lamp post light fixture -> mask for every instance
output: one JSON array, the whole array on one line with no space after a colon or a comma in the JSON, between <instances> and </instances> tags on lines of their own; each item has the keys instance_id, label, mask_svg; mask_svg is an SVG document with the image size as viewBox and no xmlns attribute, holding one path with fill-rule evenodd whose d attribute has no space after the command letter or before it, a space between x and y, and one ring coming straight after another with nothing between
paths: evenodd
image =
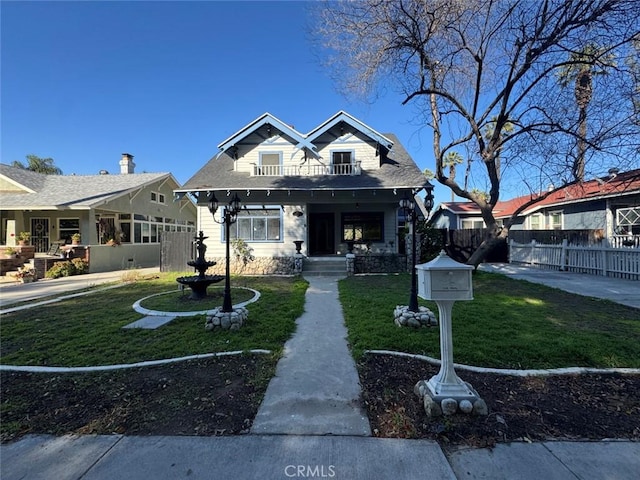
<instances>
[{"instance_id":1,"label":"lamp post light fixture","mask_svg":"<svg viewBox=\"0 0 640 480\"><path fill-rule=\"evenodd\" d=\"M233 312L233 308L230 289L230 226L237 221L237 216L241 207L241 202L236 192L224 209L224 211L220 216L220 221L216 220L215 214L219 207L219 203L213 191L208 199L208 208L212 215L214 221L220 225L225 224L226 254L226 264L225 283L223 301L222 312L227 313Z\"/></svg>"},{"instance_id":2,"label":"lamp post light fixture","mask_svg":"<svg viewBox=\"0 0 640 480\"><path fill-rule=\"evenodd\" d=\"M413 193L411 197L405 194L404 198L400 200L399 204L405 214L405 218L411 222L412 240L411 282L411 287L408 310L415 313L419 312L417 289L416 259L417 255L416 236L416 229L417 213ZM428 214L433 207L434 199L431 188L427 190L427 195L424 204Z\"/></svg>"}]
</instances>

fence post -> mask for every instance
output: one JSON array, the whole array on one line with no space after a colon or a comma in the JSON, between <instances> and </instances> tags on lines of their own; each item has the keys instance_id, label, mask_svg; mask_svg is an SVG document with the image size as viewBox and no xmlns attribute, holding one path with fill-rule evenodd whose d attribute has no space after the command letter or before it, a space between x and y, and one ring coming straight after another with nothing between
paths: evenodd
<instances>
[{"instance_id":1,"label":"fence post","mask_svg":"<svg viewBox=\"0 0 640 480\"><path fill-rule=\"evenodd\" d=\"M602 260L602 273L605 278L608 274L607 267L607 250L608 249L604 248L601 250Z\"/></svg>"},{"instance_id":2,"label":"fence post","mask_svg":"<svg viewBox=\"0 0 640 480\"><path fill-rule=\"evenodd\" d=\"M566 258L568 242L566 238L562 241L561 255L560 262L560 270L565 272L566 268Z\"/></svg>"},{"instance_id":3,"label":"fence post","mask_svg":"<svg viewBox=\"0 0 640 480\"><path fill-rule=\"evenodd\" d=\"M508 263L512 263L512 254L515 241L512 239L509 240L508 259Z\"/></svg>"},{"instance_id":4,"label":"fence post","mask_svg":"<svg viewBox=\"0 0 640 480\"><path fill-rule=\"evenodd\" d=\"M531 248L529 256L528 263L530 265L534 265L536 240L532 238L531 243Z\"/></svg>"}]
</instances>

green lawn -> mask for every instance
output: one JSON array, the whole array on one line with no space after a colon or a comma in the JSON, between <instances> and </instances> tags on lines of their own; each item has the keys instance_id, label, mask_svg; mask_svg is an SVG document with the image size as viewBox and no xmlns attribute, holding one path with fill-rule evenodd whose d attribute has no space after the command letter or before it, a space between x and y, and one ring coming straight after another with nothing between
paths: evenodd
<instances>
[{"instance_id":1,"label":"green lawn","mask_svg":"<svg viewBox=\"0 0 640 480\"><path fill-rule=\"evenodd\" d=\"M514 280L501 275L477 272L473 276L474 300L455 302L452 315L454 362L491 367L514 368L547 368L573 366L596 367L640 367L640 311L610 302L575 295L528 282ZM339 282L340 297L349 331L349 340L357 359L368 349L392 350L440 357L439 338L439 327L413 329L396 327L393 320L393 307L408 304L410 275L352 277ZM419 303L438 313L436 303L420 299Z\"/></svg>"},{"instance_id":2,"label":"green lawn","mask_svg":"<svg viewBox=\"0 0 640 480\"><path fill-rule=\"evenodd\" d=\"M144 299L140 302L140 306L146 309L160 311L184 312L197 310L202 311L210 310L222 306L223 302L224 285L212 285L208 287L206 298L195 302L189 298L191 291L188 287L183 291L172 289L167 292ZM232 300L234 304L245 302L253 298L255 294L253 291L245 289L232 287L231 290Z\"/></svg>"},{"instance_id":3,"label":"green lawn","mask_svg":"<svg viewBox=\"0 0 640 480\"><path fill-rule=\"evenodd\" d=\"M259 301L248 305L249 320L239 332L220 331L208 332L204 330L204 315L178 318L156 330L121 329L125 325L143 317L132 309L132 304L143 297L177 288L175 280L176 274L162 274L158 279L140 280L120 287L43 306L3 315L1 319L0 364L78 366L125 363L212 352L257 349L269 349L278 352L295 329L295 321L303 312L307 281L294 278L233 278L231 282L234 303L238 303L247 292L232 287L245 286L258 290L261 294ZM195 310L202 310L201 304L197 301ZM144 306L151 309L153 303Z\"/></svg>"},{"instance_id":4,"label":"green lawn","mask_svg":"<svg viewBox=\"0 0 640 480\"><path fill-rule=\"evenodd\" d=\"M232 287L247 286L262 293L259 301L248 305L249 322L238 332L204 331L204 316L179 318L156 330L121 329L125 325L142 317L130 307L135 301L147 296L176 288L175 275L162 274L158 279L142 279L124 286L35 308L3 315L0 321L0 364L75 366L125 363L203 353L260 348L279 351L295 329L295 320L304 312L304 296L308 283L299 278L265 277L238 277L232 279ZM546 368L570 366L611 367L640 367L640 311L613 303L579 296L499 275L477 272L474 276L474 300L456 302L453 311L454 361L461 363L502 368ZM340 297L349 333L349 341L357 359L368 349L393 350L439 357L439 327L412 329L395 327L393 315L394 306L408 303L410 276L402 275L352 277L339 282ZM162 296L143 303L146 308L156 308L156 301L184 303L182 295L176 292L175 298ZM239 302L248 291L233 288L234 302ZM438 313L436 304L420 299L420 303ZM193 310L202 310L202 303L198 302Z\"/></svg>"}]
</instances>

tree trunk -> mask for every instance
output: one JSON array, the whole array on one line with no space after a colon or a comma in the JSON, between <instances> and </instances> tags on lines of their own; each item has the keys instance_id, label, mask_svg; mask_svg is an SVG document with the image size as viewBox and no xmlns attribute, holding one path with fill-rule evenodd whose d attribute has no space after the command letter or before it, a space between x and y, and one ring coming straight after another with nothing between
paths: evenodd
<instances>
[{"instance_id":1,"label":"tree trunk","mask_svg":"<svg viewBox=\"0 0 640 480\"><path fill-rule=\"evenodd\" d=\"M584 108L580 108L579 117L579 136L577 144L577 154L572 168L572 172L575 180L583 183L585 174L585 157L586 147L587 125L587 118L586 107Z\"/></svg>"},{"instance_id":2,"label":"tree trunk","mask_svg":"<svg viewBox=\"0 0 640 480\"><path fill-rule=\"evenodd\" d=\"M587 109L592 97L592 89L591 68L586 68L576 77L575 95L576 103L579 109L578 139L577 148L577 154L572 167L572 172L575 180L579 182L583 182L585 173L585 159L587 131Z\"/></svg>"},{"instance_id":3,"label":"tree trunk","mask_svg":"<svg viewBox=\"0 0 640 480\"><path fill-rule=\"evenodd\" d=\"M473 253L467 262L468 265L473 265L476 270L478 267L491 252L505 241L508 234L508 228L501 228L496 225L494 228L490 228L490 233L481 244Z\"/></svg>"}]
</instances>

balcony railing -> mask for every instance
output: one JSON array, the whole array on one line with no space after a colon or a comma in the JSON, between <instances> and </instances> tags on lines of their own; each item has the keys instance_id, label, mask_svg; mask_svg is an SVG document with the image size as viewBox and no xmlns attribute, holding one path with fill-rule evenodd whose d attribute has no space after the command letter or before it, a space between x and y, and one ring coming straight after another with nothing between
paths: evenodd
<instances>
[{"instance_id":1,"label":"balcony railing","mask_svg":"<svg viewBox=\"0 0 640 480\"><path fill-rule=\"evenodd\" d=\"M361 170L360 161L353 164L321 165L297 165L293 166L273 165L253 165L252 176L273 176L277 177L288 176L318 176L327 175L346 176L361 175Z\"/></svg>"}]
</instances>

